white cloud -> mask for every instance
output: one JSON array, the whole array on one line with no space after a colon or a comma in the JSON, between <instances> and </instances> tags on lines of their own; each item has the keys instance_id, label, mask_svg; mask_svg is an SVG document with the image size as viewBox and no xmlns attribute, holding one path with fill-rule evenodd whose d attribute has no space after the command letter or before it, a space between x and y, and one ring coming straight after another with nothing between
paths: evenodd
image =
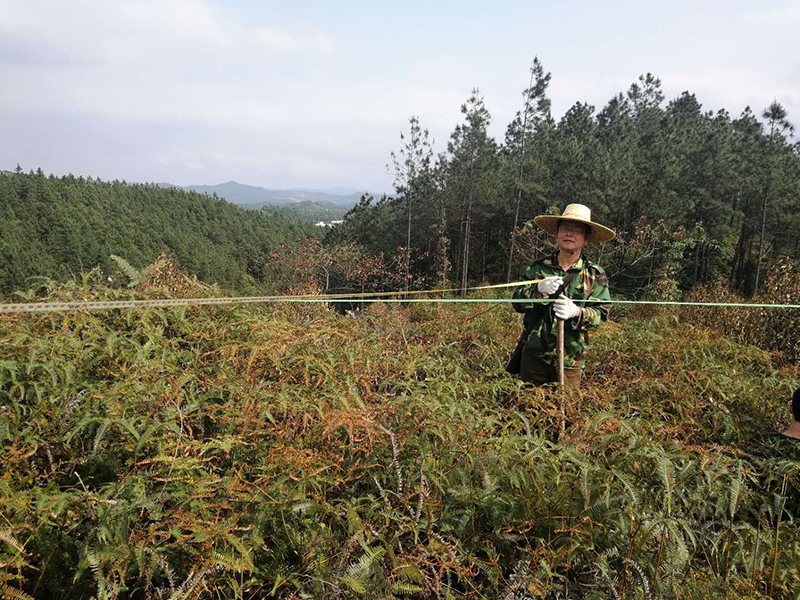
<instances>
[{"instance_id":1,"label":"white cloud","mask_svg":"<svg viewBox=\"0 0 800 600\"><path fill-rule=\"evenodd\" d=\"M742 19L749 23L762 26L781 28L797 28L800 24L800 6L794 5L788 6L746 10L741 13Z\"/></svg>"},{"instance_id":2,"label":"white cloud","mask_svg":"<svg viewBox=\"0 0 800 600\"><path fill-rule=\"evenodd\" d=\"M685 90L695 94L706 110L728 109L734 119L748 104L757 115L775 98L788 109L790 118L800 118L800 83L777 78L770 72L737 67L711 67L694 70L685 70L666 72L662 77L668 100L677 96Z\"/></svg>"},{"instance_id":3,"label":"white cloud","mask_svg":"<svg viewBox=\"0 0 800 600\"><path fill-rule=\"evenodd\" d=\"M253 52L266 50L276 52L333 52L336 48L335 38L324 32L295 32L238 22L203 0L171 0L164 2L153 0L130 0L69 2L0 0L0 39L4 39L5 46L44 46L53 63L63 64L63 56L73 57L75 63L102 63L115 68L142 66L143 62L151 61L168 65L221 53L223 59L232 55L244 57Z\"/></svg>"},{"instance_id":4,"label":"white cloud","mask_svg":"<svg viewBox=\"0 0 800 600\"><path fill-rule=\"evenodd\" d=\"M12 143L0 148L0 162L51 169L141 179L172 179L176 183L213 182L231 178L262 185L364 185L389 187L384 167L411 115L418 115L442 152L453 127L463 119L458 108L477 84L494 119L490 132L501 142L507 125L521 105L529 55L538 52L554 75L549 91L556 119L577 101L587 101L599 110L615 93L624 92L643 70L656 69L668 100L688 88L708 108L727 107L734 116L748 103L759 111L776 96L800 122L800 71L790 71L794 55L784 53L789 35L747 40L754 48L744 48L744 33L768 33L798 20L798 9L751 10L743 16L732 9L724 27L708 27L684 45L683 55L656 38L648 47L627 48L614 59L614 23L593 23L580 38L586 47L569 46L566 33L541 31L533 39L528 28L502 30L485 25L486 37L469 37L459 16L433 6L420 13L412 31L405 31L403 21L379 23L370 17L392 12L376 5L370 13L351 18L343 7L290 10L275 3L237 4L213 0L48 0L0 0L0 129ZM702 19L682 17L700 28ZM759 21L755 27L742 25L749 19ZM607 54L591 52L589 48L607 49ZM439 9L439 21L429 18Z\"/></svg>"},{"instance_id":5,"label":"white cloud","mask_svg":"<svg viewBox=\"0 0 800 600\"><path fill-rule=\"evenodd\" d=\"M0 76L7 84L8 93L0 97L0 108L7 112L39 110L64 112L71 111L144 120L212 123L243 123L256 128L287 117L296 105L291 84L281 72L291 72L297 68L281 54L329 54L337 48L333 37L324 33L295 33L273 28L240 24L200 0L171 0L167 2L82 2L64 11L62 3L34 2L30 5L0 1L0 50Z\"/></svg>"},{"instance_id":6,"label":"white cloud","mask_svg":"<svg viewBox=\"0 0 800 600\"><path fill-rule=\"evenodd\" d=\"M320 51L328 53L335 51L336 44L333 38L326 34L319 34L305 35L291 34L285 31L264 27L255 27L250 30L245 30L256 46L288 52L315 51Z\"/></svg>"}]
</instances>

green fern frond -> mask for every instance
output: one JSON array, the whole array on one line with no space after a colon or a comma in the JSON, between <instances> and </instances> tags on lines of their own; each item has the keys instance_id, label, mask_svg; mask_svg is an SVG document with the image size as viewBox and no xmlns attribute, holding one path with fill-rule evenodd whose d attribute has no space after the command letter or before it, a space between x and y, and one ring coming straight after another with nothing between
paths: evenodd
<instances>
[{"instance_id":1,"label":"green fern frond","mask_svg":"<svg viewBox=\"0 0 800 600\"><path fill-rule=\"evenodd\" d=\"M636 487L629 476L614 468L612 471L614 475L623 485L629 496L634 507L638 507L640 504L640 498Z\"/></svg>"},{"instance_id":2,"label":"green fern frond","mask_svg":"<svg viewBox=\"0 0 800 600\"><path fill-rule=\"evenodd\" d=\"M637 562L631 559L626 558L625 562L631 566L636 573L640 581L641 587L643 594L644 600L653 600L652 590L649 579L643 567Z\"/></svg>"},{"instance_id":3,"label":"green fern frond","mask_svg":"<svg viewBox=\"0 0 800 600\"><path fill-rule=\"evenodd\" d=\"M0 541L5 542L17 550L21 555L25 556L26 554L23 545L12 536L10 532L6 531L0 531Z\"/></svg>"},{"instance_id":4,"label":"green fern frond","mask_svg":"<svg viewBox=\"0 0 800 600\"><path fill-rule=\"evenodd\" d=\"M293 504L291 508L292 512L298 513L306 515L318 511L320 508L318 504L312 501L308 500L303 500L297 502Z\"/></svg>"},{"instance_id":5,"label":"green fern frond","mask_svg":"<svg viewBox=\"0 0 800 600\"><path fill-rule=\"evenodd\" d=\"M350 578L363 579L369 576L373 560L371 556L365 554L359 558L356 562L350 564L347 569L345 576Z\"/></svg>"},{"instance_id":6,"label":"green fern frond","mask_svg":"<svg viewBox=\"0 0 800 600\"><path fill-rule=\"evenodd\" d=\"M237 557L230 553L216 552L213 555L214 562L236 572L241 572L253 570L252 562L245 556Z\"/></svg>"},{"instance_id":7,"label":"green fern frond","mask_svg":"<svg viewBox=\"0 0 800 600\"><path fill-rule=\"evenodd\" d=\"M671 461L665 456L658 457L658 471L661 478L664 489L664 497L667 515L671 515L672 511L672 506L674 483L674 467Z\"/></svg>"},{"instance_id":8,"label":"green fern frond","mask_svg":"<svg viewBox=\"0 0 800 600\"><path fill-rule=\"evenodd\" d=\"M741 467L740 465L738 474L732 479L728 494L729 502L729 515L732 520L735 515L741 495L742 487L742 478Z\"/></svg>"},{"instance_id":9,"label":"green fern frond","mask_svg":"<svg viewBox=\"0 0 800 600\"><path fill-rule=\"evenodd\" d=\"M419 593L423 592L425 588L405 582L399 581L393 584L391 589L393 594L403 595L407 595Z\"/></svg>"},{"instance_id":10,"label":"green fern frond","mask_svg":"<svg viewBox=\"0 0 800 600\"><path fill-rule=\"evenodd\" d=\"M367 595L367 590L366 586L362 582L357 579L348 576L339 577L339 581L355 592L362 595Z\"/></svg>"},{"instance_id":11,"label":"green fern frond","mask_svg":"<svg viewBox=\"0 0 800 600\"><path fill-rule=\"evenodd\" d=\"M122 257L113 254L109 257L115 261L120 270L127 276L129 280L128 287L132 288L139 284L141 277L141 272L135 268Z\"/></svg>"},{"instance_id":12,"label":"green fern frond","mask_svg":"<svg viewBox=\"0 0 800 600\"><path fill-rule=\"evenodd\" d=\"M11 600L34 600L34 598L22 591L4 584L0 589L0 593L4 596L2 597Z\"/></svg>"},{"instance_id":13,"label":"green fern frond","mask_svg":"<svg viewBox=\"0 0 800 600\"><path fill-rule=\"evenodd\" d=\"M591 473L589 465L586 465L581 468L581 492L584 503L584 510L588 510L591 502L591 484L590 475Z\"/></svg>"}]
</instances>

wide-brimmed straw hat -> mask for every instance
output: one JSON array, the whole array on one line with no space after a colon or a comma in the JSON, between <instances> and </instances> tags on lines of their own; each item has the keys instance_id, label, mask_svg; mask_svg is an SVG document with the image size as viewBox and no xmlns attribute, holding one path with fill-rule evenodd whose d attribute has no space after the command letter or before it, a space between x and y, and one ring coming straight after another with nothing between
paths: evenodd
<instances>
[{"instance_id":1,"label":"wide-brimmed straw hat","mask_svg":"<svg viewBox=\"0 0 800 600\"><path fill-rule=\"evenodd\" d=\"M558 222L563 220L576 222L584 224L590 228L590 232L586 239L587 242L594 243L600 243L612 240L615 236L615 232L607 227L591 221L591 211L587 206L579 204L570 204L564 210L563 215L540 215L534 218L534 222L542 229L554 235L557 233L558 226Z\"/></svg>"}]
</instances>

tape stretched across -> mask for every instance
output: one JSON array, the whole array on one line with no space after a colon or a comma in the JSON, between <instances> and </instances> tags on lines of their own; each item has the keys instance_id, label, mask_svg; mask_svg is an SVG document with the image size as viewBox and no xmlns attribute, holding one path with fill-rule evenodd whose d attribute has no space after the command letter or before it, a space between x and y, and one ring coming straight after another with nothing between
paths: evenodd
<instances>
[{"instance_id":1,"label":"tape stretched across","mask_svg":"<svg viewBox=\"0 0 800 600\"><path fill-rule=\"evenodd\" d=\"M397 303L517 303L531 304L555 302L551 299L469 298L411 298L407 297L425 294L463 292L459 287L446 289L420 290L396 292L376 292L357 294L303 295L291 296L268 296L174 299L137 300L82 302L0 304L0 314L59 312L191 306L264 303L369 303L374 302ZM581 300L581 303L680 306L755 308L778 308L795 309L800 308L799 304L766 304L625 300ZM470 287L466 291L474 291L520 287L537 283L542 280L532 280L504 284Z\"/></svg>"}]
</instances>

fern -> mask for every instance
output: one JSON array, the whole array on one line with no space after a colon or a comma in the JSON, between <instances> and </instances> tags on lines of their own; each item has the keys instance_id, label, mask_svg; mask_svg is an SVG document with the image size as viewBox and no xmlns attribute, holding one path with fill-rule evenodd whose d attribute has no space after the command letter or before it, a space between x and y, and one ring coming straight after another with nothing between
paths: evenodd
<instances>
[{"instance_id":1,"label":"fern","mask_svg":"<svg viewBox=\"0 0 800 600\"><path fill-rule=\"evenodd\" d=\"M558 425L551 396L505 377L498 357L516 334L511 315L496 310L466 324L468 306L375 306L356 319L341 319L325 309L296 312L286 306L204 307L0 318L0 452L3 531L16 542L0 541L0 559L12 585L24 591L45 580L56 595L107 598L132 594L156 599L267 593L276 597L573 597L620 594L624 571L626 596L673 595L689 588L698 597L716 597L721 589L771 591L774 597L788 597L797 583L800 537L794 517L800 492L800 470L795 459L760 436L787 415L780 398L794 383L792 370L776 368L766 353L712 338L703 330L649 321L609 322L594 340L597 357L587 368L588 394L567 436L555 443ZM134 297L155 297L186 281L163 265L149 274ZM132 291L91 287L84 293L80 284L52 288L53 299L129 299ZM87 544L76 561L69 539ZM209 569L213 565L227 573L217 578Z\"/></svg>"},{"instance_id":2,"label":"fern","mask_svg":"<svg viewBox=\"0 0 800 600\"><path fill-rule=\"evenodd\" d=\"M355 592L362 595L367 595L367 589L366 585L359 580L355 578L348 576L343 576L339 578L339 581L345 585L350 589Z\"/></svg>"},{"instance_id":3,"label":"fern","mask_svg":"<svg viewBox=\"0 0 800 600\"><path fill-rule=\"evenodd\" d=\"M738 508L741 492L742 490L741 467L739 467L739 471L734 478L732 477L728 494L729 510L729 517L733 519Z\"/></svg>"},{"instance_id":4,"label":"fern","mask_svg":"<svg viewBox=\"0 0 800 600\"><path fill-rule=\"evenodd\" d=\"M406 582L399 581L392 584L391 589L391 593L399 595L409 595L421 593L424 591L423 587Z\"/></svg>"},{"instance_id":5,"label":"fern","mask_svg":"<svg viewBox=\"0 0 800 600\"><path fill-rule=\"evenodd\" d=\"M202 570L190 575L177 589L175 589L169 597L169 600L196 600L205 589L205 579L213 573L225 569L225 565L216 565L216 566Z\"/></svg>"},{"instance_id":6,"label":"fern","mask_svg":"<svg viewBox=\"0 0 800 600\"><path fill-rule=\"evenodd\" d=\"M2 593L3 597L10 600L34 600L34 598L22 591L4 584L0 588L0 593Z\"/></svg>"},{"instance_id":7,"label":"fern","mask_svg":"<svg viewBox=\"0 0 800 600\"><path fill-rule=\"evenodd\" d=\"M13 547L20 555L25 556L26 554L24 547L18 540L12 536L10 532L0 530L0 541L2 541Z\"/></svg>"},{"instance_id":8,"label":"fern","mask_svg":"<svg viewBox=\"0 0 800 600\"><path fill-rule=\"evenodd\" d=\"M625 490L629 496L632 507L637 508L640 504L640 496L635 484L629 475L623 473L617 469L613 469L612 471L614 475L623 485Z\"/></svg>"},{"instance_id":9,"label":"fern","mask_svg":"<svg viewBox=\"0 0 800 600\"><path fill-rule=\"evenodd\" d=\"M128 287L131 288L136 287L140 282L142 273L133 267L122 257L113 254L109 256L117 265L120 270L126 275L129 280Z\"/></svg>"},{"instance_id":10,"label":"fern","mask_svg":"<svg viewBox=\"0 0 800 600\"><path fill-rule=\"evenodd\" d=\"M654 596L653 595L649 579L643 567L637 562L631 559L627 559L624 561L634 569L639 579L644 600L653 600Z\"/></svg>"},{"instance_id":11,"label":"fern","mask_svg":"<svg viewBox=\"0 0 800 600\"><path fill-rule=\"evenodd\" d=\"M664 456L660 456L658 459L658 470L662 483L664 491L664 499L666 507L666 512L668 516L672 513L673 492L674 482L674 467L668 457Z\"/></svg>"}]
</instances>

